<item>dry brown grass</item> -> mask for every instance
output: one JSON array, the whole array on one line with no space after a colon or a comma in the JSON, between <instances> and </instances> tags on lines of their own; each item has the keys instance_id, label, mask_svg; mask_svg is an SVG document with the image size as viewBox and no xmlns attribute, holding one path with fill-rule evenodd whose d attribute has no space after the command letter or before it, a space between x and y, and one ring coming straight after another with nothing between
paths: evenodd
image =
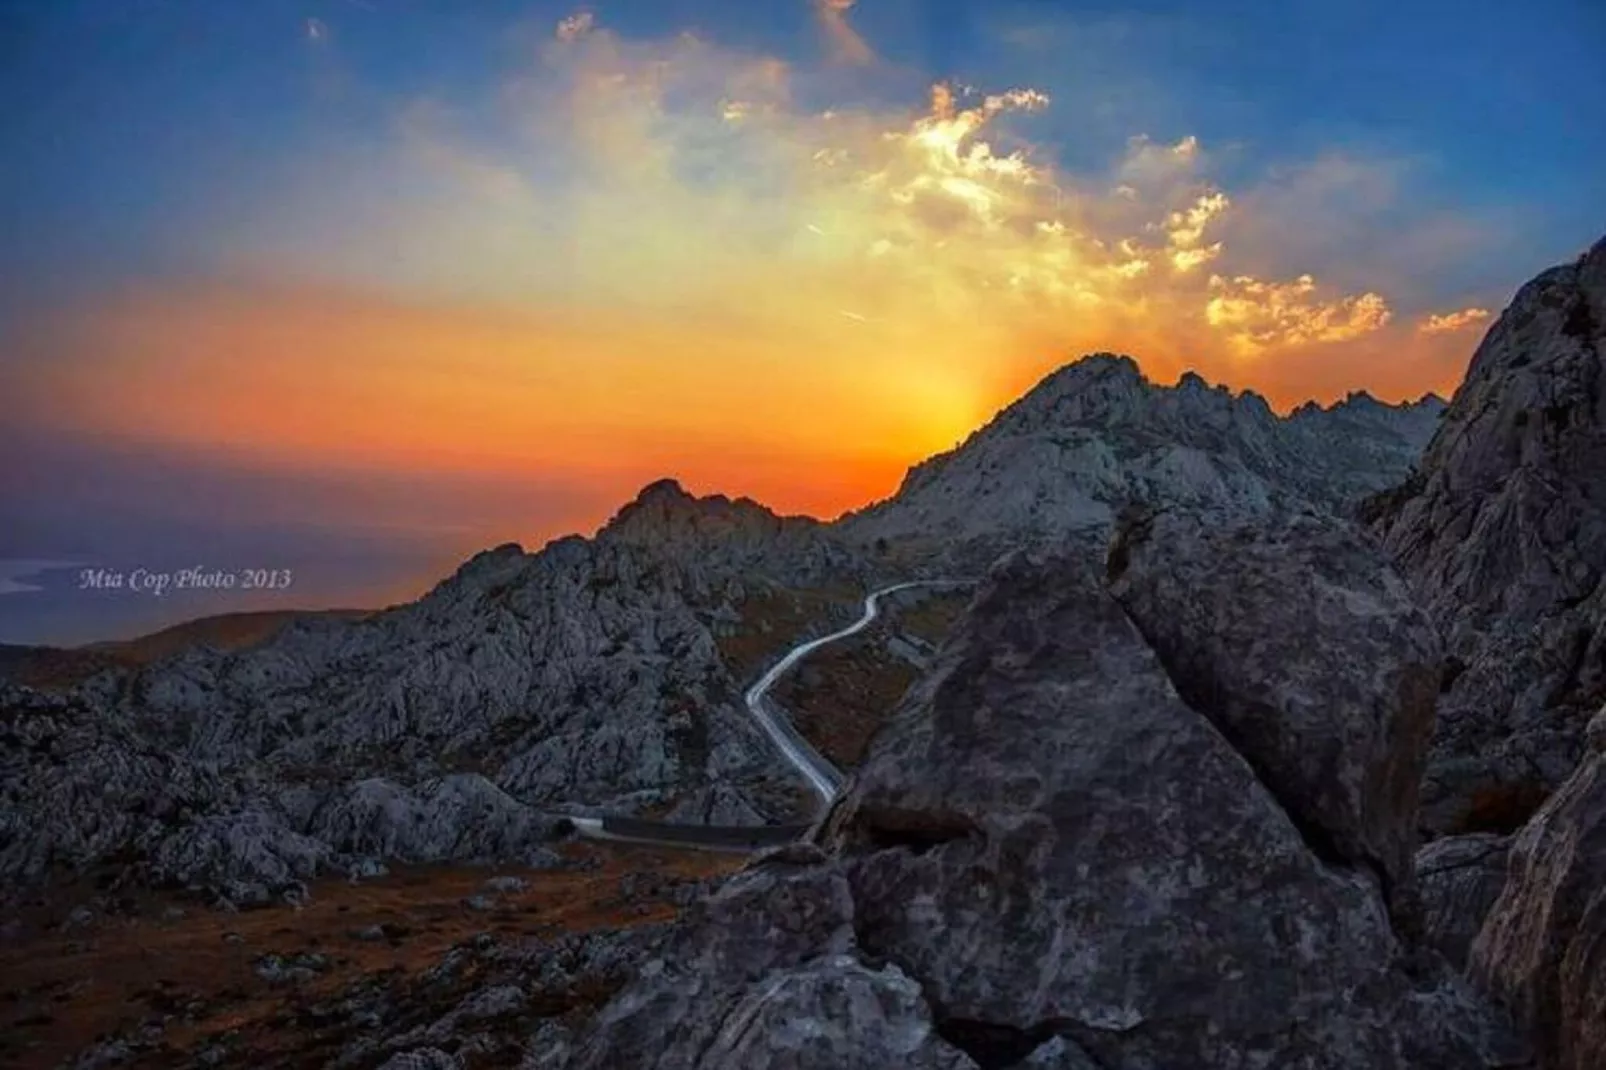
<instances>
[{"instance_id":1,"label":"dry brown grass","mask_svg":"<svg viewBox=\"0 0 1606 1070\"><path fill-rule=\"evenodd\" d=\"M721 656L737 680L744 686L756 679L766 666L804 638L811 628L818 628L831 619L833 613L846 615L859 605L865 595L856 588L838 584L832 587L771 593L749 597L736 607L743 620L736 634L720 637L717 641Z\"/></svg>"},{"instance_id":2,"label":"dry brown grass","mask_svg":"<svg viewBox=\"0 0 1606 1070\"><path fill-rule=\"evenodd\" d=\"M913 666L886 654L878 637L867 641L852 640L822 650L809 658L806 669L793 673L777 684L774 697L789 712L798 731L835 765L848 770L859 765L870 742L918 674Z\"/></svg>"},{"instance_id":3,"label":"dry brown grass","mask_svg":"<svg viewBox=\"0 0 1606 1070\"><path fill-rule=\"evenodd\" d=\"M1546 801L1548 793L1542 784L1501 784L1481 788L1472 793L1465 818L1455 833L1487 832L1508 835L1520 829Z\"/></svg>"},{"instance_id":4,"label":"dry brown grass","mask_svg":"<svg viewBox=\"0 0 1606 1070\"><path fill-rule=\"evenodd\" d=\"M943 642L962 615L970 600L970 592L932 594L906 608L898 610L894 618L902 630L935 646Z\"/></svg>"},{"instance_id":5,"label":"dry brown grass","mask_svg":"<svg viewBox=\"0 0 1606 1070\"><path fill-rule=\"evenodd\" d=\"M595 869L546 872L507 867L422 866L398 869L386 878L353 884L340 879L317 883L305 908L277 907L231 915L192 906L184 918L164 921L162 911L175 900L147 895L130 917L106 917L73 932L54 927L68 908L91 894L75 899L63 888L50 898L61 906L24 913L23 932L0 951L0 1067L51 1068L105 1034L121 1034L150 1019L184 1011L194 1021L170 1023L162 1039L170 1051L150 1066L233 1031L244 1048L260 1053L306 1042L284 1024L296 1008L340 992L364 978L415 976L437 964L450 948L486 931L506 937L622 928L672 918L676 910L660 898L623 902L618 893L620 878L631 872L694 880L731 872L743 864L742 856L580 844L564 848L572 857L591 855L601 862ZM329 956L330 970L295 986L274 985L257 976L253 963L265 953L289 955L311 951ZM461 900L483 891L486 879L498 874L518 875L528 883L523 891L499 895L497 910L469 910ZM360 941L350 931L372 925L390 926L391 939Z\"/></svg>"},{"instance_id":6,"label":"dry brown grass","mask_svg":"<svg viewBox=\"0 0 1606 1070\"><path fill-rule=\"evenodd\" d=\"M885 620L860 635L817 651L777 685L773 696L791 715L798 731L838 767L853 768L861 762L872 739L894 711L902 696L920 675L918 668L889 652L885 643L893 630L918 637L935 646L941 643L962 613L969 599L962 595L929 596L909 605L890 604Z\"/></svg>"}]
</instances>

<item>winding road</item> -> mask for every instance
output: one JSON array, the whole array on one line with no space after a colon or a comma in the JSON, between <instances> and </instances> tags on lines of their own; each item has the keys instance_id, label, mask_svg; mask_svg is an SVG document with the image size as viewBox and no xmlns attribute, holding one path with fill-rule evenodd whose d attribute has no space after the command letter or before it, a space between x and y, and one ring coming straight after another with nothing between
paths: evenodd
<instances>
[{"instance_id":1,"label":"winding road","mask_svg":"<svg viewBox=\"0 0 1606 1070\"><path fill-rule=\"evenodd\" d=\"M783 675L813 651L861 632L878 618L881 598L910 588L964 586L975 582L970 580L916 580L877 589L865 597L862 616L846 628L798 644L770 668L744 694L748 711L784 758L802 775L821 800L821 813L838 798L845 782L843 774L796 731L789 717L769 697L768 692ZM576 832L588 838L647 844L721 850L748 851L783 845L802 836L811 825L739 826L717 826L659 823L630 817L568 817Z\"/></svg>"}]
</instances>

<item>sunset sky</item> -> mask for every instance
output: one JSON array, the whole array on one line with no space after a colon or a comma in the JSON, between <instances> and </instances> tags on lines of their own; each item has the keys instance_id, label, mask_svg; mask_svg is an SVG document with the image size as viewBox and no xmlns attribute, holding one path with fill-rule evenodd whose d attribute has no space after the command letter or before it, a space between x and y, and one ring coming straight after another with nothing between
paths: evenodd
<instances>
[{"instance_id":1,"label":"sunset sky","mask_svg":"<svg viewBox=\"0 0 1606 1070\"><path fill-rule=\"evenodd\" d=\"M750 495L780 510L830 516L892 492L907 465L953 444L1050 369L1092 349L1129 352L1162 383L1189 369L1288 406L1364 388L1388 401L1453 390L1491 316L1534 271L1574 256L1606 229L1606 8L1592 0L1148 3L1117 6L1030 0L617 0L588 7L494 0L57 0L0 4L0 394L7 411L0 437L0 642L90 640L190 615L260 605L375 605L414 596L477 548L593 529L645 482L670 474L697 491ZM86 565L297 569L298 586L275 599L156 600L73 590L73 569Z\"/></svg>"}]
</instances>

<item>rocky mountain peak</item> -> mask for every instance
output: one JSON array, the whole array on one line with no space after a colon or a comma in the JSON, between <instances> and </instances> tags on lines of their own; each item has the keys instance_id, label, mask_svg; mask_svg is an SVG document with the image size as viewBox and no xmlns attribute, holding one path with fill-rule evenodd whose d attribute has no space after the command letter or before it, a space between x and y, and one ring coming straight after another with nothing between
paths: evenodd
<instances>
[{"instance_id":1,"label":"rocky mountain peak","mask_svg":"<svg viewBox=\"0 0 1606 1070\"><path fill-rule=\"evenodd\" d=\"M694 496L673 479L663 479L648 485L598 532L597 545L608 553L626 552L654 560L671 560L700 573L712 568L801 581L831 568L853 570L823 523L805 516L781 516L750 498L720 495Z\"/></svg>"},{"instance_id":2,"label":"rocky mountain peak","mask_svg":"<svg viewBox=\"0 0 1606 1070\"><path fill-rule=\"evenodd\" d=\"M1152 382L1131 357L1099 352L1056 370L954 450L911 468L896 497L845 520L844 529L863 538L919 540L950 533L985 556L1005 547L1073 537L1102 538L1119 508L1128 502L1180 505L1254 514L1293 498L1339 512L1365 496L1397 483L1410 472L1435 425L1437 413L1430 408L1389 405L1359 394L1328 409L1307 405L1288 418L1276 415L1265 398L1251 391L1237 393L1189 371L1172 387Z\"/></svg>"},{"instance_id":3,"label":"rocky mountain peak","mask_svg":"<svg viewBox=\"0 0 1606 1070\"><path fill-rule=\"evenodd\" d=\"M1183 411L1197 416L1208 413L1224 418L1238 408L1251 418L1273 418L1269 405L1251 390L1236 395L1224 386L1213 386L1195 372L1187 372L1175 387L1163 387L1148 378L1133 357L1099 352L1082 358L1053 371L1023 397L1002 411L984 431L995 426L1029 428L1051 423L1103 422L1110 424L1173 423Z\"/></svg>"},{"instance_id":4,"label":"rocky mountain peak","mask_svg":"<svg viewBox=\"0 0 1606 1070\"><path fill-rule=\"evenodd\" d=\"M1508 307L1490 330L1474 357L1462 389L1469 389L1476 381L1530 367L1530 375L1543 374L1546 367L1580 346L1591 348L1606 328L1606 237L1572 263L1546 269L1519 290Z\"/></svg>"},{"instance_id":5,"label":"rocky mountain peak","mask_svg":"<svg viewBox=\"0 0 1606 1070\"><path fill-rule=\"evenodd\" d=\"M466 561L449 577L439 582L424 600L431 603L454 600L463 597L473 597L485 591L507 584L513 577L522 572L532 559L519 543L510 542L476 553Z\"/></svg>"},{"instance_id":6,"label":"rocky mountain peak","mask_svg":"<svg viewBox=\"0 0 1606 1070\"><path fill-rule=\"evenodd\" d=\"M607 523L602 532L603 537L616 540L669 539L745 525L768 526L779 519L772 511L748 498L732 499L724 495L693 496L677 480L666 478L648 484Z\"/></svg>"}]
</instances>

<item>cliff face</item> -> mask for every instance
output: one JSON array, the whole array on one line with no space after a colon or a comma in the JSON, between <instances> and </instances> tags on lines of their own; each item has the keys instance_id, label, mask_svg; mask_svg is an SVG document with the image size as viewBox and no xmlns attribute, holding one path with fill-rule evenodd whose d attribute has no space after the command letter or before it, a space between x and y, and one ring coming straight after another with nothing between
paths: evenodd
<instances>
[{"instance_id":1,"label":"cliff face","mask_svg":"<svg viewBox=\"0 0 1606 1070\"><path fill-rule=\"evenodd\" d=\"M1545 272L1523 287L1485 337L1416 473L1399 489L1371 501L1363 511L1446 638L1453 677L1441 699L1439 734L1424 790L1424 824L1429 832L1510 831L1570 774L1580 757L1583 725L1606 698L1606 377L1606 245L1604 240L1577 262Z\"/></svg>"}]
</instances>

